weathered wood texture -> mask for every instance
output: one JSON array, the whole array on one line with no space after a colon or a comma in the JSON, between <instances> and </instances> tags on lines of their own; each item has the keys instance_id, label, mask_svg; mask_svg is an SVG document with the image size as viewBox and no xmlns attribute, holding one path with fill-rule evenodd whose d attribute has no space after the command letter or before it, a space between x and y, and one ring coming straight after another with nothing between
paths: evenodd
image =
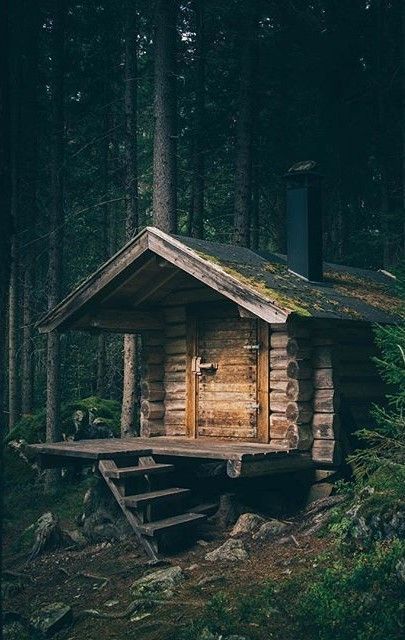
<instances>
[{"instance_id":1,"label":"weathered wood texture","mask_svg":"<svg viewBox=\"0 0 405 640\"><path fill-rule=\"evenodd\" d=\"M164 435L164 418L165 408L164 403L165 391L163 383L164 379L164 336L162 331L148 331L143 334L142 339L141 400L140 434L144 437L151 437Z\"/></svg>"},{"instance_id":2,"label":"weathered wood texture","mask_svg":"<svg viewBox=\"0 0 405 640\"><path fill-rule=\"evenodd\" d=\"M186 379L187 357L187 324L186 309L184 305L177 305L164 308L165 330L165 354L164 377L165 396L164 405L165 409L164 420L165 434L170 436L187 434L186 405L187 398Z\"/></svg>"},{"instance_id":3,"label":"weathered wood texture","mask_svg":"<svg viewBox=\"0 0 405 640\"><path fill-rule=\"evenodd\" d=\"M257 320L234 317L221 318L211 317L198 320L198 356L201 356L203 363L215 363L217 369L203 369L198 379L197 436L247 439L257 439L257 349L250 347L258 345Z\"/></svg>"},{"instance_id":4,"label":"weathered wood texture","mask_svg":"<svg viewBox=\"0 0 405 640\"><path fill-rule=\"evenodd\" d=\"M300 449L307 450L311 447L313 439L311 424L313 412L313 405L312 401L314 390L312 378L312 346L308 329L298 324L292 325L271 326L269 362L270 436L270 443L277 448Z\"/></svg>"}]
</instances>

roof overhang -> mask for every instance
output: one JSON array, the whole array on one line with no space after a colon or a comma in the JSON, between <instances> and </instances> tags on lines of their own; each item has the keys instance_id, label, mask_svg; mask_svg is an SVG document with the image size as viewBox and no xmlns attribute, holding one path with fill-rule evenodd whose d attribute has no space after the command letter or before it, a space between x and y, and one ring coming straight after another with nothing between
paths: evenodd
<instances>
[{"instance_id":1,"label":"roof overhang","mask_svg":"<svg viewBox=\"0 0 405 640\"><path fill-rule=\"evenodd\" d=\"M126 332L137 323L137 332L142 330L143 325L147 328L157 328L150 326L150 319L140 309L138 314L136 308L127 313L124 320L114 319L113 310L103 309L104 318L109 318L105 327L99 317L92 320L92 311L117 289L135 277L143 256L149 251L209 287L225 298L235 303L247 312L270 323L284 323L290 313L280 308L256 291L227 272L220 266L205 258L173 236L153 227L146 227L118 252L41 319L37 325L41 333L45 333L57 329L62 331L71 328L103 328L114 331ZM90 318L86 327L80 327L80 319Z\"/></svg>"}]
</instances>

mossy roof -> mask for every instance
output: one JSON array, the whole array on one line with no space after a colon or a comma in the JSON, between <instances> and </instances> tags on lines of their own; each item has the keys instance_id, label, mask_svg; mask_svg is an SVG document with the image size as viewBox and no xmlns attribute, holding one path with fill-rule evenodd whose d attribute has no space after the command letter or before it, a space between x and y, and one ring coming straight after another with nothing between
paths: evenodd
<instances>
[{"instance_id":1,"label":"mossy roof","mask_svg":"<svg viewBox=\"0 0 405 640\"><path fill-rule=\"evenodd\" d=\"M404 302L396 295L394 278L380 271L374 271L327 263L324 263L324 281L320 283L310 283L288 271L285 257L265 252L257 253L245 248L177 236L175 238L197 253L201 257L215 264L249 288L257 292L288 313L294 313L303 317L331 318L351 320L359 320L379 323L404 321Z\"/></svg>"},{"instance_id":2,"label":"mossy roof","mask_svg":"<svg viewBox=\"0 0 405 640\"><path fill-rule=\"evenodd\" d=\"M245 248L167 234L153 227L147 227L129 242L42 318L38 324L40 331L47 332L57 328L62 329L74 326L89 311L94 312L106 298L114 303L113 293L124 283L146 277L141 270L136 271L145 254L154 253L218 291L223 295L268 322L284 322L291 314L303 317L323 318L381 323L396 323L404 320L403 301L395 292L395 279L384 273L324 263L324 281L320 283L310 283L288 271L285 258L275 254L254 252Z\"/></svg>"}]
</instances>

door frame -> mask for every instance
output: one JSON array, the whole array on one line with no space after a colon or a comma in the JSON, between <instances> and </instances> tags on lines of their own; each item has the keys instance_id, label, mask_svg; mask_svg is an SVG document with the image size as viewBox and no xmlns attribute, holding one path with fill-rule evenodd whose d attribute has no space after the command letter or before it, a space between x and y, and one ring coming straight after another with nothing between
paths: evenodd
<instances>
[{"instance_id":1,"label":"door frame","mask_svg":"<svg viewBox=\"0 0 405 640\"><path fill-rule=\"evenodd\" d=\"M256 396L259 407L257 414L257 436L253 439L245 439L246 442L268 443L270 439L269 426L269 361L270 329L269 324L261 319L257 318L257 333L259 348L257 356L256 389ZM189 438L197 439L198 405L198 383L197 376L192 370L192 363L193 357L197 356L198 338L198 316L190 310L186 310L186 317L186 431ZM205 438L200 436L199 440Z\"/></svg>"}]
</instances>

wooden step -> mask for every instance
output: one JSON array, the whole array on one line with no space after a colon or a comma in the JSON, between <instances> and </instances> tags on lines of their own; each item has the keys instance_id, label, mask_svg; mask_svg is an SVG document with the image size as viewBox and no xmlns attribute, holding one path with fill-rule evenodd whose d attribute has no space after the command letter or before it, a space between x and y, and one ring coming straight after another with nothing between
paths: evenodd
<instances>
[{"instance_id":1,"label":"wooden step","mask_svg":"<svg viewBox=\"0 0 405 640\"><path fill-rule=\"evenodd\" d=\"M214 502L210 503L203 503L192 506L192 511L193 513L204 514L208 516L212 515L217 511L219 507L219 503L217 502Z\"/></svg>"},{"instance_id":2,"label":"wooden step","mask_svg":"<svg viewBox=\"0 0 405 640\"><path fill-rule=\"evenodd\" d=\"M175 465L169 464L153 464L149 465L128 467L125 467L114 469L108 471L108 477L114 479L125 479L125 478L142 476L148 474L160 474L173 471Z\"/></svg>"},{"instance_id":3,"label":"wooden step","mask_svg":"<svg viewBox=\"0 0 405 640\"><path fill-rule=\"evenodd\" d=\"M180 488L170 488L156 491L152 491L140 494L124 497L124 502L127 507L136 508L143 505L148 504L167 501L172 499L176 499L187 495L190 493L190 489Z\"/></svg>"},{"instance_id":4,"label":"wooden step","mask_svg":"<svg viewBox=\"0 0 405 640\"><path fill-rule=\"evenodd\" d=\"M203 520L207 517L203 514L189 513L185 513L180 515L175 516L161 520L145 523L139 526L139 529L144 536L152 537L157 533L162 533L168 530L197 523L199 521Z\"/></svg>"}]
</instances>

